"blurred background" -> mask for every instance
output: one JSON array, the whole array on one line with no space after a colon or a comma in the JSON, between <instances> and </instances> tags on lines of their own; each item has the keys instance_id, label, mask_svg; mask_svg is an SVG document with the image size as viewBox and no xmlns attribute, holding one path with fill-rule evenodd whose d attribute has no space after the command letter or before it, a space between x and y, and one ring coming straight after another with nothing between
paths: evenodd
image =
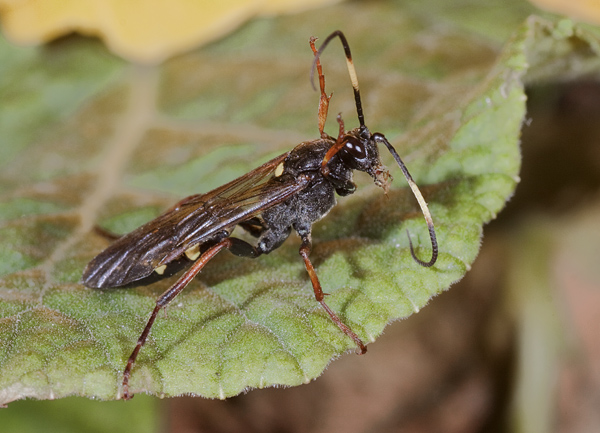
<instances>
[{"instance_id":1,"label":"blurred background","mask_svg":"<svg viewBox=\"0 0 600 433\"><path fill-rule=\"evenodd\" d=\"M363 357L347 355L332 363L319 379L296 388L256 390L224 401L182 397L162 400L138 394L132 402L99 402L76 397L53 401L16 401L0 411L0 428L3 432L54 431L202 432L221 431L323 432L327 431L362 432L598 432L600 423L600 241L600 84L597 71L577 80L559 80L553 83L528 83L527 117L522 132L523 163L520 182L512 199L494 221L486 226L480 254L465 278L409 319L391 325ZM349 2L222 2L223 7L203 5L188 14L197 24L164 19L165 26L148 33L135 31L135 16L144 8L114 7L112 20L90 7L63 2L66 9L24 1L23 6L4 0L0 4L0 18L5 36L15 44L57 43L54 38L82 38L71 33L98 36L117 55L137 64L160 64L205 44L213 43L249 20L277 20L278 13L320 15L317 7L342 9L362 2L373 8L387 8L399 2L379 1ZM470 11L487 8L503 18L490 29L489 39L483 40L480 33L473 33L473 44L484 44L497 51L529 13L546 13L527 2L448 1L417 4L405 1L405 13L439 26L458 25ZM600 13L600 7L592 2L538 2L538 6L593 22ZM372 23L374 34L385 31L386 23ZM463 32L484 24L475 22L461 26ZM345 27L364 24L359 16ZM182 1L178 7L193 7ZM143 13L152 15L150 6Z\"/></svg>"}]
</instances>

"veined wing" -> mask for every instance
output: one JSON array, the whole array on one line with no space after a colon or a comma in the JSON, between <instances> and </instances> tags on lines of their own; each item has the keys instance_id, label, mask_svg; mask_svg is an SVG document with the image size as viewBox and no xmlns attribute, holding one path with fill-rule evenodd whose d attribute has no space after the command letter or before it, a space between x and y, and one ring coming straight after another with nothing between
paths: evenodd
<instances>
[{"instance_id":1,"label":"veined wing","mask_svg":"<svg viewBox=\"0 0 600 433\"><path fill-rule=\"evenodd\" d=\"M82 283L89 287L98 288L123 286L149 276L157 268L182 256L187 249L204 242L228 235L236 225L257 215L270 207L282 202L308 185L306 178L295 179L291 178L285 181L275 180L271 176L289 153L285 153L242 176L205 194L194 195L182 200L160 216L118 239L97 256L87 265L82 278Z\"/></svg>"}]
</instances>

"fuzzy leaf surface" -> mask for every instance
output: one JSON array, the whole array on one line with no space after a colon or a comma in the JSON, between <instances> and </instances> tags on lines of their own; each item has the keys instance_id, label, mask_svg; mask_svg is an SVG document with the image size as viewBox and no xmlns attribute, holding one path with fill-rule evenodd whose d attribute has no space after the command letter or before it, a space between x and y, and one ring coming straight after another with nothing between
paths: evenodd
<instances>
[{"instance_id":1,"label":"fuzzy leaf surface","mask_svg":"<svg viewBox=\"0 0 600 433\"><path fill-rule=\"evenodd\" d=\"M77 395L105 399L119 398L122 371L158 297L174 279L138 288L93 290L78 283L86 263L109 244L93 231L94 224L122 234L153 218L182 197L211 190L300 143L317 137L316 114L318 97L307 80L312 57L307 41L310 34L324 37L337 27L347 31L360 81L367 126L385 134L398 150L428 201L437 229L441 255L433 268L422 268L411 259L406 233L408 229L420 258L431 254L427 230L417 204L391 157L385 157L396 178L387 197L365 176L357 174L358 192L343 199L313 230L313 259L330 307L366 342L373 342L391 322L411 315L465 274L478 254L484 224L495 217L515 189L520 166L519 135L525 115L524 82L528 79L560 79L600 71L598 38L567 21L526 18L506 43L481 36L482 20L494 21L493 14L474 11L475 27L445 15L433 17L412 3L384 2L378 8L363 4L347 4L305 14L253 21L223 40L155 67L135 67L111 56L95 41L73 38L39 49L17 49L1 41L0 173L0 404L27 397L42 399ZM252 261L220 253L158 319L132 373L131 391L166 396L188 394L225 398L251 388L303 384L319 376L331 360L354 348L317 303L298 251L299 240L293 235L279 250ZM355 109L341 49L336 40L322 58L329 92L334 91L327 131L336 135L335 113L342 112L348 128L355 126ZM372 32L379 22L387 22L387 32ZM346 24L359 16L361 25Z\"/></svg>"}]
</instances>

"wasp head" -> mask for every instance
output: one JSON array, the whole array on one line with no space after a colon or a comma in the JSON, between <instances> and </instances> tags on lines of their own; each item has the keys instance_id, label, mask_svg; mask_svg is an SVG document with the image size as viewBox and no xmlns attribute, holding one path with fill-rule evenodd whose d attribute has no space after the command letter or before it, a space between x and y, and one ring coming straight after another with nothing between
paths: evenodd
<instances>
[{"instance_id":1,"label":"wasp head","mask_svg":"<svg viewBox=\"0 0 600 433\"><path fill-rule=\"evenodd\" d=\"M344 146L339 151L340 156L346 165L352 169L362 171L367 173L373 177L376 185L382 188L387 194L392 177L387 168L383 165L381 161L376 138L381 136L385 140L382 134L371 134L367 128L357 128L347 132L343 139Z\"/></svg>"}]
</instances>

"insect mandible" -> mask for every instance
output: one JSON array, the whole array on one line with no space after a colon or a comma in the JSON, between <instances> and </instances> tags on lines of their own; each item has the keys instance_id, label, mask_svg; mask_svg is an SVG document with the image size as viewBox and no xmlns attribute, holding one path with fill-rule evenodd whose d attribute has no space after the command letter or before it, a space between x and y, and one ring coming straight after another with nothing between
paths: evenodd
<instances>
[{"instance_id":1,"label":"insect mandible","mask_svg":"<svg viewBox=\"0 0 600 433\"><path fill-rule=\"evenodd\" d=\"M376 185L387 191L392 177L379 158L378 143L386 146L399 166L420 206L428 227L432 249L431 258L425 262L416 256L409 234L410 249L413 259L422 266L430 267L437 261L438 247L432 218L424 198L395 149L381 133L371 133L365 124L357 78L348 42L342 31L335 31L326 38L317 51L314 43L316 38L309 39L314 56L310 80L317 69L321 92L318 112L320 139L304 142L235 180L204 194L193 195L180 201L160 216L118 239L90 261L83 273L82 283L91 288L108 288L131 285L171 275L184 268L188 268L176 282L157 299L155 307L123 371L122 394L124 399L130 399L129 380L137 357L148 336L159 311L167 306L189 283L218 252L225 248L237 256L253 258L269 253L279 247L294 229L301 238L300 255L303 260L314 290L315 298L340 330L355 342L360 353L366 353L366 345L337 315L324 301L324 294L309 256L311 249L311 228L313 223L325 216L336 203L335 194L345 196L354 193L353 170L369 173ZM339 133L335 138L324 132L330 98L325 91L325 82L320 61L321 54L331 40L340 38L345 53L347 66L353 87L359 127L345 132L343 119L338 115ZM255 245L230 235L235 226L240 226L257 239Z\"/></svg>"}]
</instances>

